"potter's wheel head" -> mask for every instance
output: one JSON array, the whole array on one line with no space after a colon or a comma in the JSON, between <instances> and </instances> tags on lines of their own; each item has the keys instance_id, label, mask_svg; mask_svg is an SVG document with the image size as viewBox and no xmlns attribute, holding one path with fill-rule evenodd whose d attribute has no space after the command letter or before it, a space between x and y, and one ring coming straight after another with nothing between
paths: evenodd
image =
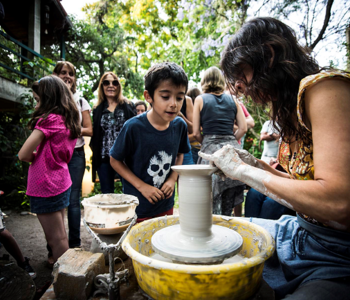
<instances>
[{"instance_id":1,"label":"potter's wheel head","mask_svg":"<svg viewBox=\"0 0 350 300\"><path fill-rule=\"evenodd\" d=\"M174 225L165 228L155 233L152 237L152 247L155 252L163 256L163 257L171 259L173 262L189 264L220 264L226 259L231 257L238 253L242 249L243 240L240 234L233 230L222 226L214 225L210 228L212 233L209 237L191 237L184 235L181 231L180 225Z\"/></svg>"},{"instance_id":2,"label":"potter's wheel head","mask_svg":"<svg viewBox=\"0 0 350 300\"><path fill-rule=\"evenodd\" d=\"M188 176L208 176L212 174L218 170L218 168L208 165L177 165L171 167L174 171L181 175Z\"/></svg>"}]
</instances>

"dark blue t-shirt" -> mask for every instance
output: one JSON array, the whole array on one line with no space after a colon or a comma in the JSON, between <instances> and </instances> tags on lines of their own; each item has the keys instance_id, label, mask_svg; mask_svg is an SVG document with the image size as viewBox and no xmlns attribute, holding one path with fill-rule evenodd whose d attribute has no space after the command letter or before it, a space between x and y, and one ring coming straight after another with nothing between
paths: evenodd
<instances>
[{"instance_id":1,"label":"dark blue t-shirt","mask_svg":"<svg viewBox=\"0 0 350 300\"><path fill-rule=\"evenodd\" d=\"M166 130L160 131L154 128L147 119L147 113L144 113L127 121L124 125L119 135L110 151L110 156L119 161L124 161L131 171L144 182L160 189L169 176L172 171L170 167L174 165L176 157L178 153L186 153L190 151L187 141L187 126L184 120L177 116L170 124ZM164 212L172 208L174 204L174 194L168 199L161 200L152 205L134 186L123 178L123 190L125 194L129 194L138 197L140 203L136 210L138 218L152 217L156 215Z\"/></svg>"}]
</instances>

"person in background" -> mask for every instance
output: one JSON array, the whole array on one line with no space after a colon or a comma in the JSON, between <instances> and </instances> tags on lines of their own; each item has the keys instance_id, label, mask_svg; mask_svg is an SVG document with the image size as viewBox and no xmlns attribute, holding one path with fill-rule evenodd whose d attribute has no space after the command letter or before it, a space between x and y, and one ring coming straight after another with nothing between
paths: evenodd
<instances>
[{"instance_id":1,"label":"person in background","mask_svg":"<svg viewBox=\"0 0 350 300\"><path fill-rule=\"evenodd\" d=\"M20 160L31 163L28 172L27 195L30 196L30 202L31 212L36 213L40 223L43 228L47 242L52 250L53 258L55 262L69 248L67 234L65 229L64 218L65 209L69 204L72 183L68 168L68 164L73 154L77 139L81 134L81 125L79 119L79 112L71 92L63 81L56 76L51 75L41 78L38 83L34 83L32 88L34 97L37 101L37 105L29 124L32 132L20 150L18 156Z\"/></svg>"},{"instance_id":2,"label":"person in background","mask_svg":"<svg viewBox=\"0 0 350 300\"><path fill-rule=\"evenodd\" d=\"M193 134L194 133L192 133L188 135L191 147L191 151L194 164L197 164L198 158L198 152L200 151L201 145L196 139ZM186 95L192 99L192 103L194 106L194 102L197 96L198 96L202 93L201 92L198 88L195 87L190 89L189 90Z\"/></svg>"},{"instance_id":3,"label":"person in background","mask_svg":"<svg viewBox=\"0 0 350 300\"><path fill-rule=\"evenodd\" d=\"M137 115L144 113L146 110L147 112L147 105L145 101L138 101L136 102L135 103L135 107Z\"/></svg>"},{"instance_id":4,"label":"person in background","mask_svg":"<svg viewBox=\"0 0 350 300\"><path fill-rule=\"evenodd\" d=\"M13 256L13 257L16 261L18 266L24 270L30 275L32 279L36 279L36 273L30 265L29 263L29 259L28 257L24 257L20 248L18 244L13 236L10 232L10 231L6 229L2 211L0 210L0 242L4 247L9 254ZM0 195L4 195L4 192L0 190Z\"/></svg>"},{"instance_id":5,"label":"person in background","mask_svg":"<svg viewBox=\"0 0 350 300\"><path fill-rule=\"evenodd\" d=\"M212 155L201 154L222 170L224 175L242 181L281 204L297 212L297 217L285 215L278 220L251 218L250 221L265 228L275 238L276 250L272 257L264 263L263 279L274 289L276 299L307 300L350 299L349 287L350 283L350 175L349 171L350 159L350 73L332 69L322 70L308 50L300 45L293 30L287 25L276 19L267 17L252 19L246 23L233 36L223 52L221 63L228 84L236 90L248 96L258 104L271 105L271 120L278 124L281 137L278 158L279 163L288 173L279 172L261 160L258 160L245 151L228 146L224 147Z\"/></svg>"},{"instance_id":6,"label":"person in background","mask_svg":"<svg viewBox=\"0 0 350 300\"><path fill-rule=\"evenodd\" d=\"M245 106L241 101L237 99L237 101L240 105L246 119L247 127L248 130L254 127L255 125L254 119L251 116ZM241 217L242 215L242 203L234 207L234 216L237 217ZM243 148L246 135L245 133L243 136L238 142L241 146L242 150ZM237 124L235 122L234 131L236 132L238 128ZM236 97L230 93L227 94L229 94L233 97Z\"/></svg>"},{"instance_id":7,"label":"person in background","mask_svg":"<svg viewBox=\"0 0 350 300\"><path fill-rule=\"evenodd\" d=\"M177 117L185 97L188 83L187 76L182 68L175 63L165 62L156 64L149 69L145 76L145 87L144 96L146 100L153 107L148 112L133 118L124 125L110 152L112 167L123 177L123 192L138 197L140 203L135 210L138 217L137 223L151 218L173 214L175 183L179 175L172 170L170 166L182 164L183 154L189 151L186 122L181 118Z\"/></svg>"},{"instance_id":8,"label":"person in background","mask_svg":"<svg viewBox=\"0 0 350 300\"><path fill-rule=\"evenodd\" d=\"M135 105L124 97L122 93L122 89L118 76L112 72L106 72L100 79L98 90L98 99L97 106L93 111L93 136L90 142L90 146L93 153L92 160L92 179L94 183L96 179L96 171L97 171L101 187L102 194L110 193L114 193L114 180L118 175L114 169L110 166L110 157L109 153L125 122L136 115Z\"/></svg>"},{"instance_id":9,"label":"person in background","mask_svg":"<svg viewBox=\"0 0 350 300\"><path fill-rule=\"evenodd\" d=\"M183 118L187 125L188 131L188 136L190 136L193 132L193 123L192 125L193 117L193 103L191 98L187 96L186 96L180 111L179 114L180 117ZM187 152L189 153L184 153L183 165L190 165L194 164L191 151ZM191 147L189 142L188 140L189 147Z\"/></svg>"},{"instance_id":10,"label":"person in background","mask_svg":"<svg viewBox=\"0 0 350 300\"><path fill-rule=\"evenodd\" d=\"M246 198L245 209L245 217L255 217L260 218L277 220L283 215L287 214L291 215L295 215L294 211L278 203L269 197L261 193L253 188L251 188L247 194ZM270 120L264 123L261 131L260 140L264 142L264 147L262 155L261 160L272 166L276 163L278 152L279 140L280 136L278 131L273 125Z\"/></svg>"},{"instance_id":11,"label":"person in background","mask_svg":"<svg viewBox=\"0 0 350 300\"><path fill-rule=\"evenodd\" d=\"M67 61L59 61L56 65L52 73L63 80L72 93L74 101L75 102L79 112L79 121L81 125L81 135L78 137L71 160L68 164L69 171L72 182L69 205L67 209L68 226L69 232L68 239L70 248L81 247L80 231L81 217L81 206L80 201L82 186L82 182L86 165L86 161L84 147L85 143L84 136L92 136L93 133L92 128L92 124L90 114L91 109L89 103L84 98L80 96L76 89L77 85L76 70L73 64ZM50 250L48 260L49 264L53 263L52 253Z\"/></svg>"},{"instance_id":12,"label":"person in background","mask_svg":"<svg viewBox=\"0 0 350 300\"><path fill-rule=\"evenodd\" d=\"M287 207L282 205L271 198L261 193L253 188L248 191L246 198L245 205L245 217L250 217L268 219L275 220L279 219L282 215L295 215L294 211Z\"/></svg>"},{"instance_id":13,"label":"person in background","mask_svg":"<svg viewBox=\"0 0 350 300\"><path fill-rule=\"evenodd\" d=\"M225 81L220 69L216 67L211 67L205 71L201 80L201 86L204 93L198 96L195 100L193 129L194 135L198 142L202 144L201 152L211 154L227 144L233 145L237 148L240 147L237 141L246 133L247 129L246 121L241 108L236 99L224 93L225 87ZM244 201L244 192L245 184L236 180L226 179L224 182L218 175L213 174L213 214L231 216L234 207L240 204ZM208 160L199 158L198 164L209 164ZM237 120L238 129L234 133L234 124Z\"/></svg>"},{"instance_id":14,"label":"person in background","mask_svg":"<svg viewBox=\"0 0 350 300\"><path fill-rule=\"evenodd\" d=\"M230 90L228 86L227 85L225 93L236 99L240 105L243 111L244 115L246 119L247 125L247 130L248 130L255 127L255 122L254 120L243 103L242 100L241 102L237 96L236 98L235 91ZM246 134L237 142L241 145L242 150L244 146L244 144ZM234 131L235 131L239 128L238 127L235 123Z\"/></svg>"},{"instance_id":15,"label":"person in background","mask_svg":"<svg viewBox=\"0 0 350 300\"><path fill-rule=\"evenodd\" d=\"M271 161L276 161L277 156L278 154L279 142L280 136L278 130L275 128L270 120L267 120L263 125L260 136L260 141L264 141L264 147L261 159L262 160L268 164L271 165Z\"/></svg>"},{"instance_id":16,"label":"person in background","mask_svg":"<svg viewBox=\"0 0 350 300\"><path fill-rule=\"evenodd\" d=\"M242 101L238 100L239 103L243 111L244 115L246 119L247 124L247 128L248 130L255 127L255 122L254 120L243 103ZM241 144L241 148L243 149L245 140L246 134L240 139L239 143Z\"/></svg>"}]
</instances>

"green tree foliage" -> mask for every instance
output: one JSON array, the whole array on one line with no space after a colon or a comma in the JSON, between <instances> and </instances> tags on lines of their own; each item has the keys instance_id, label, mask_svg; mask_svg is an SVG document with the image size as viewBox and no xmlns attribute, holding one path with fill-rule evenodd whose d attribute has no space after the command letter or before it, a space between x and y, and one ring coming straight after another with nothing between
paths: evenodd
<instances>
[{"instance_id":1,"label":"green tree foliage","mask_svg":"<svg viewBox=\"0 0 350 300\"><path fill-rule=\"evenodd\" d=\"M115 23L119 24L129 38L126 42L126 53L136 73L143 73L154 63L162 61L173 61L183 66L185 70L191 79L198 81L200 72L213 65L218 65L221 51L228 38L234 33L238 19L236 11L237 6L235 1L227 0L205 1L191 0L187 1L145 0L131 0L121 1L113 0L111 1L101 1L96 4L88 5L85 9L89 16L101 24L110 25Z\"/></svg>"},{"instance_id":2,"label":"green tree foliage","mask_svg":"<svg viewBox=\"0 0 350 300\"><path fill-rule=\"evenodd\" d=\"M130 63L128 57L125 52L125 44L127 39L122 28L116 23L110 23L99 24L91 20L78 20L74 17L70 16L73 26L68 35L66 45L66 60L71 62L76 66L78 82L79 84L78 89L82 92L84 97L89 100L95 98L93 92L97 90L100 78L105 72L110 71L116 73L121 80L124 88L124 95L130 98L137 97L141 97L143 90L142 83L143 81L142 76L135 72L130 67ZM54 46L56 50L58 54L58 46ZM47 51L52 51L52 47L46 50Z\"/></svg>"}]
</instances>

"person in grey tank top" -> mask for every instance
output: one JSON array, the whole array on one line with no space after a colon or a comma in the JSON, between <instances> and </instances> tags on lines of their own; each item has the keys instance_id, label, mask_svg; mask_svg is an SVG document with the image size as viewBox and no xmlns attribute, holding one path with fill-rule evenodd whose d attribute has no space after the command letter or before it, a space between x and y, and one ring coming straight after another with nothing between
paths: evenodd
<instances>
[{"instance_id":1,"label":"person in grey tank top","mask_svg":"<svg viewBox=\"0 0 350 300\"><path fill-rule=\"evenodd\" d=\"M247 132L247 126L244 114L240 106L230 95L224 94L225 86L225 82L221 71L216 67L212 67L206 70L201 80L201 84L204 94L200 95L195 99L193 117L193 133L198 142L202 144L201 151L208 154L212 154L227 144L233 145L236 148L241 148L237 141ZM243 202L243 195L245 184L239 181L233 180L226 178L223 182L218 175L213 175L213 214L231 216L233 208ZM199 157L198 164L209 164L209 161ZM237 120L238 130L234 133L234 124Z\"/></svg>"}]
</instances>

